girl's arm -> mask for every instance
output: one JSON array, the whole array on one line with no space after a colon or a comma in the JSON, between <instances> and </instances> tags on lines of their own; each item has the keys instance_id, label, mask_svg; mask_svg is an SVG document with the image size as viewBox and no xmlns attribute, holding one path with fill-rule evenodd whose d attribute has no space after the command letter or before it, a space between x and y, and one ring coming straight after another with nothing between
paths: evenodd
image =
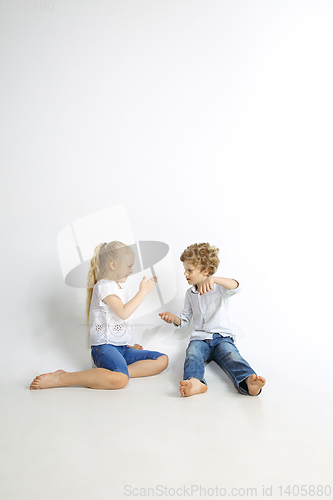
<instances>
[{"instance_id":1,"label":"girl's arm","mask_svg":"<svg viewBox=\"0 0 333 500\"><path fill-rule=\"evenodd\" d=\"M143 301L146 296L153 290L156 285L157 278L156 276L146 281L146 277L144 277L140 284L139 291L130 301L125 304L123 304L121 300L118 296L114 295L110 295L104 298L103 300L109 307L113 312L123 320L125 320L129 318L139 306Z\"/></svg>"},{"instance_id":2,"label":"girl's arm","mask_svg":"<svg viewBox=\"0 0 333 500\"><path fill-rule=\"evenodd\" d=\"M213 287L214 283L218 285L222 286L227 289L232 290L238 288L239 284L236 280L227 278L211 276L211 277L206 278L199 288L198 289L198 290L201 295L208 292L213 289Z\"/></svg>"}]
</instances>

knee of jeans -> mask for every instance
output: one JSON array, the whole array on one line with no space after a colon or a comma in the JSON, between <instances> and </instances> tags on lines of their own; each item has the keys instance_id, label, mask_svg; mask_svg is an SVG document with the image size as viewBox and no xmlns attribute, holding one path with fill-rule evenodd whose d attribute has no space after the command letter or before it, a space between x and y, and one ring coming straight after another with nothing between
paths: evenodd
<instances>
[{"instance_id":1,"label":"knee of jeans","mask_svg":"<svg viewBox=\"0 0 333 500\"><path fill-rule=\"evenodd\" d=\"M199 347L194 345L190 345L187 349L186 351L186 355L189 357L196 357L199 353L200 355L201 351Z\"/></svg>"},{"instance_id":2,"label":"knee of jeans","mask_svg":"<svg viewBox=\"0 0 333 500\"><path fill-rule=\"evenodd\" d=\"M239 351L237 350L236 346L233 345L220 343L216 347L216 352L218 352L218 353L229 357L234 358L240 357Z\"/></svg>"},{"instance_id":3,"label":"knee of jeans","mask_svg":"<svg viewBox=\"0 0 333 500\"><path fill-rule=\"evenodd\" d=\"M196 358L197 358L197 354L194 352L189 352L187 353L186 354L186 358L190 360L192 360Z\"/></svg>"},{"instance_id":4,"label":"knee of jeans","mask_svg":"<svg viewBox=\"0 0 333 500\"><path fill-rule=\"evenodd\" d=\"M238 353L236 352L230 351L232 352L225 352L221 358L225 364L233 363L237 363L240 359L240 357Z\"/></svg>"},{"instance_id":5,"label":"knee of jeans","mask_svg":"<svg viewBox=\"0 0 333 500\"><path fill-rule=\"evenodd\" d=\"M240 360L241 358L241 357L238 351L230 351L228 354L231 359L234 360Z\"/></svg>"},{"instance_id":6,"label":"knee of jeans","mask_svg":"<svg viewBox=\"0 0 333 500\"><path fill-rule=\"evenodd\" d=\"M193 349L186 352L186 358L190 360L200 360L204 357L204 353L199 349Z\"/></svg>"}]
</instances>

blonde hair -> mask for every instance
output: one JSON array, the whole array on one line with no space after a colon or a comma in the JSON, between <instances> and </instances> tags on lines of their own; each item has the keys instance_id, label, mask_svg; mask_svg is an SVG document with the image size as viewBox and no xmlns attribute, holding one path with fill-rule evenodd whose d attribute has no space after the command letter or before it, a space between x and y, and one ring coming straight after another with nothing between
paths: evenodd
<instances>
[{"instance_id":1,"label":"blonde hair","mask_svg":"<svg viewBox=\"0 0 333 500\"><path fill-rule=\"evenodd\" d=\"M208 268L208 276L215 274L219 265L220 261L218 256L219 250L216 246L212 246L208 243L194 243L196 244L189 245L183 252L180 257L181 262L189 261L201 272Z\"/></svg>"},{"instance_id":2,"label":"blonde hair","mask_svg":"<svg viewBox=\"0 0 333 500\"><path fill-rule=\"evenodd\" d=\"M107 243L101 243L95 247L94 254L90 263L90 267L87 278L86 316L86 322L89 329L89 318L90 308L94 285L102 278L108 276L110 269L109 264L111 260L117 263L121 261L125 254L134 254L131 248L123 243L118 241L114 241Z\"/></svg>"}]
</instances>

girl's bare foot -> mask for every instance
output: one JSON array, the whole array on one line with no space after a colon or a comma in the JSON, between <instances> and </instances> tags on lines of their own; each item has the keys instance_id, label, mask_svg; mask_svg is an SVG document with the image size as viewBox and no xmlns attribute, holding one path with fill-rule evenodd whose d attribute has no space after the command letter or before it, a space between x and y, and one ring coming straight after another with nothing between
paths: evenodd
<instances>
[{"instance_id":1,"label":"girl's bare foot","mask_svg":"<svg viewBox=\"0 0 333 500\"><path fill-rule=\"evenodd\" d=\"M199 380L195 378L192 378L188 380L184 380L180 382L180 391L181 395L185 397L197 394L206 392L207 390L207 386Z\"/></svg>"},{"instance_id":2,"label":"girl's bare foot","mask_svg":"<svg viewBox=\"0 0 333 500\"><path fill-rule=\"evenodd\" d=\"M263 377L253 374L250 376L245 380L247 384L248 388L249 395L254 396L258 395L262 387L265 385L266 381Z\"/></svg>"},{"instance_id":3,"label":"girl's bare foot","mask_svg":"<svg viewBox=\"0 0 333 500\"><path fill-rule=\"evenodd\" d=\"M67 373L63 370L57 370L57 371L50 373L41 375L36 377L31 384L30 387L31 390L42 389L54 387L60 387L61 385L61 377L63 373Z\"/></svg>"}]
</instances>

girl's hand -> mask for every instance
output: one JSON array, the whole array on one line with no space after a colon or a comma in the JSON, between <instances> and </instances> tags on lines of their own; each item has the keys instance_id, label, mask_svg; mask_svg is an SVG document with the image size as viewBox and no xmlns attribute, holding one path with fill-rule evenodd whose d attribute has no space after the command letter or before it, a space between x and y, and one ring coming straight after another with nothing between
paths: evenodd
<instances>
[{"instance_id":1,"label":"girl's hand","mask_svg":"<svg viewBox=\"0 0 333 500\"><path fill-rule=\"evenodd\" d=\"M174 323L175 321L176 316L170 312L162 312L164 313L159 313L159 315L161 318L163 320L168 323Z\"/></svg>"},{"instance_id":2,"label":"girl's hand","mask_svg":"<svg viewBox=\"0 0 333 500\"><path fill-rule=\"evenodd\" d=\"M197 286L198 292L202 295L209 292L209 291L213 290L214 284L214 277L207 277L200 286Z\"/></svg>"},{"instance_id":3,"label":"girl's hand","mask_svg":"<svg viewBox=\"0 0 333 500\"><path fill-rule=\"evenodd\" d=\"M139 286L140 291L144 291L147 295L148 294L155 288L157 281L158 278L155 276L146 281L146 276L144 276Z\"/></svg>"},{"instance_id":4,"label":"girl's hand","mask_svg":"<svg viewBox=\"0 0 333 500\"><path fill-rule=\"evenodd\" d=\"M127 345L127 346L132 348L134 349L143 350L143 347L140 345L136 343L134 346Z\"/></svg>"}]
</instances>

